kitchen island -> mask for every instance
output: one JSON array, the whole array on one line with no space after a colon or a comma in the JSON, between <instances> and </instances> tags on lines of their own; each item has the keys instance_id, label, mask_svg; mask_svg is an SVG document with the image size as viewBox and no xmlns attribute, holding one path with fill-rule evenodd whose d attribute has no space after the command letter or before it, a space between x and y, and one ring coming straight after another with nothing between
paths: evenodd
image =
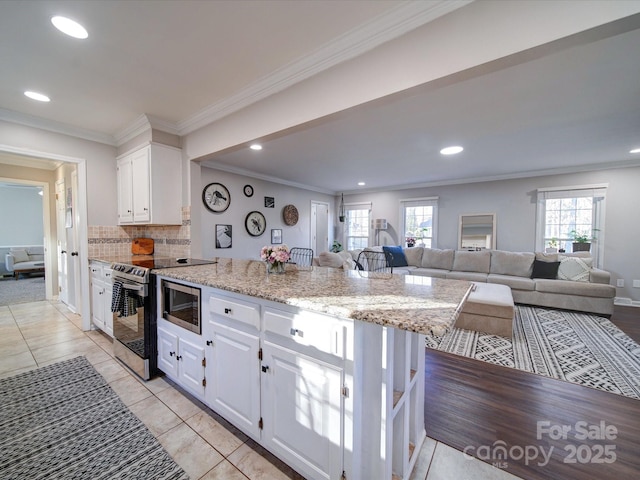
<instances>
[{"instance_id":1,"label":"kitchen island","mask_svg":"<svg viewBox=\"0 0 640 480\"><path fill-rule=\"evenodd\" d=\"M201 336L158 318L158 368L255 440L309 479L408 479L426 435L424 425L424 334L443 334L452 327L471 287L471 282L354 271L317 267L299 269L289 264L284 274L267 274L264 262L219 258L217 264L158 270L158 302L161 302L162 279L201 289Z\"/></svg>"}]
</instances>

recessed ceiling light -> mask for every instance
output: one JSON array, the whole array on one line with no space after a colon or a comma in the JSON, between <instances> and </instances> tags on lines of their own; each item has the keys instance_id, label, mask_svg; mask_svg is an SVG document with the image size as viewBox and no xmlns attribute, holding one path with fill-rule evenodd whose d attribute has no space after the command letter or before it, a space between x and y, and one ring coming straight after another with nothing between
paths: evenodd
<instances>
[{"instance_id":1,"label":"recessed ceiling light","mask_svg":"<svg viewBox=\"0 0 640 480\"><path fill-rule=\"evenodd\" d=\"M81 25L73 20L62 16L55 16L51 18L52 24L59 30L64 33L74 38L80 39L84 39L88 38L88 33L86 29Z\"/></svg>"},{"instance_id":2,"label":"recessed ceiling light","mask_svg":"<svg viewBox=\"0 0 640 480\"><path fill-rule=\"evenodd\" d=\"M358 186L365 186L366 184L367 183L360 181L362 182L358 182Z\"/></svg>"},{"instance_id":3,"label":"recessed ceiling light","mask_svg":"<svg viewBox=\"0 0 640 480\"><path fill-rule=\"evenodd\" d=\"M43 94L31 91L26 91L25 90L24 95L31 99L43 102L49 102L50 100L51 99L47 96Z\"/></svg>"},{"instance_id":4,"label":"recessed ceiling light","mask_svg":"<svg viewBox=\"0 0 640 480\"><path fill-rule=\"evenodd\" d=\"M463 147L459 146L452 146L441 149L440 152L443 155L451 155L459 153L463 151Z\"/></svg>"},{"instance_id":5,"label":"recessed ceiling light","mask_svg":"<svg viewBox=\"0 0 640 480\"><path fill-rule=\"evenodd\" d=\"M262 150L262 146L259 144L252 144L251 146L250 144L250 149L257 151Z\"/></svg>"},{"instance_id":6,"label":"recessed ceiling light","mask_svg":"<svg viewBox=\"0 0 640 480\"><path fill-rule=\"evenodd\" d=\"M637 154L635 153L640 153L640 148L636 148L629 151L631 152L628 153Z\"/></svg>"}]
</instances>

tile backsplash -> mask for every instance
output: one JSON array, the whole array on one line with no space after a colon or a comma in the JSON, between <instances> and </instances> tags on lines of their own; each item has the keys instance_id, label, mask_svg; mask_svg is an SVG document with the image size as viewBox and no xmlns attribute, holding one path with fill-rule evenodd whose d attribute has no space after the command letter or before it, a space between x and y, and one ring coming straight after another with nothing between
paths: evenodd
<instances>
[{"instance_id":1,"label":"tile backsplash","mask_svg":"<svg viewBox=\"0 0 640 480\"><path fill-rule=\"evenodd\" d=\"M154 239L154 256L165 257L190 257L191 247L191 233L190 207L182 207L182 225L178 226L157 225L117 226L88 226L88 250L89 258L94 258L131 255L131 244L133 239L141 237Z\"/></svg>"}]
</instances>

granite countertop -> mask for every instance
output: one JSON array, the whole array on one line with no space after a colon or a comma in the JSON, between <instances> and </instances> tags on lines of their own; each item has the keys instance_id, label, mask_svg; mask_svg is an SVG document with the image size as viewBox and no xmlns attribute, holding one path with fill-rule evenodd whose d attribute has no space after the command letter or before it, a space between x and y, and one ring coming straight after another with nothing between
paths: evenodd
<instances>
[{"instance_id":1,"label":"granite countertop","mask_svg":"<svg viewBox=\"0 0 640 480\"><path fill-rule=\"evenodd\" d=\"M308 267L299 269L294 265L287 265L285 274L267 274L264 261L217 258L217 264L159 269L153 269L154 274L298 307L335 316L369 322L424 334L442 335L451 329L470 290L471 282L405 275L378 274L371 272L349 271L325 267Z\"/></svg>"}]
</instances>

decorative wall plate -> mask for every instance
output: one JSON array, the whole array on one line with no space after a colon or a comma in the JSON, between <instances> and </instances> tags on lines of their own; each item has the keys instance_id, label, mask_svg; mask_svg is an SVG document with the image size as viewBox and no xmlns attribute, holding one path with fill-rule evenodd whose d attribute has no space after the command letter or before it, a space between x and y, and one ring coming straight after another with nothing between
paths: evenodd
<instances>
[{"instance_id":1,"label":"decorative wall plate","mask_svg":"<svg viewBox=\"0 0 640 480\"><path fill-rule=\"evenodd\" d=\"M228 189L223 184L213 182L204 187L202 194L202 199L204 204L207 209L215 213L220 213L226 211L230 204L230 194Z\"/></svg>"},{"instance_id":2,"label":"decorative wall plate","mask_svg":"<svg viewBox=\"0 0 640 480\"><path fill-rule=\"evenodd\" d=\"M296 225L298 221L299 217L298 210L294 205L290 204L283 207L283 218L285 225L290 226Z\"/></svg>"},{"instance_id":3,"label":"decorative wall plate","mask_svg":"<svg viewBox=\"0 0 640 480\"><path fill-rule=\"evenodd\" d=\"M250 185L248 184L244 186L243 191L246 197L250 197L253 195L254 191L253 187Z\"/></svg>"},{"instance_id":4,"label":"decorative wall plate","mask_svg":"<svg viewBox=\"0 0 640 480\"><path fill-rule=\"evenodd\" d=\"M245 221L245 227L247 232L252 236L256 237L261 235L265 232L266 228L266 220L264 216L261 212L257 211L252 211L247 214Z\"/></svg>"}]
</instances>

